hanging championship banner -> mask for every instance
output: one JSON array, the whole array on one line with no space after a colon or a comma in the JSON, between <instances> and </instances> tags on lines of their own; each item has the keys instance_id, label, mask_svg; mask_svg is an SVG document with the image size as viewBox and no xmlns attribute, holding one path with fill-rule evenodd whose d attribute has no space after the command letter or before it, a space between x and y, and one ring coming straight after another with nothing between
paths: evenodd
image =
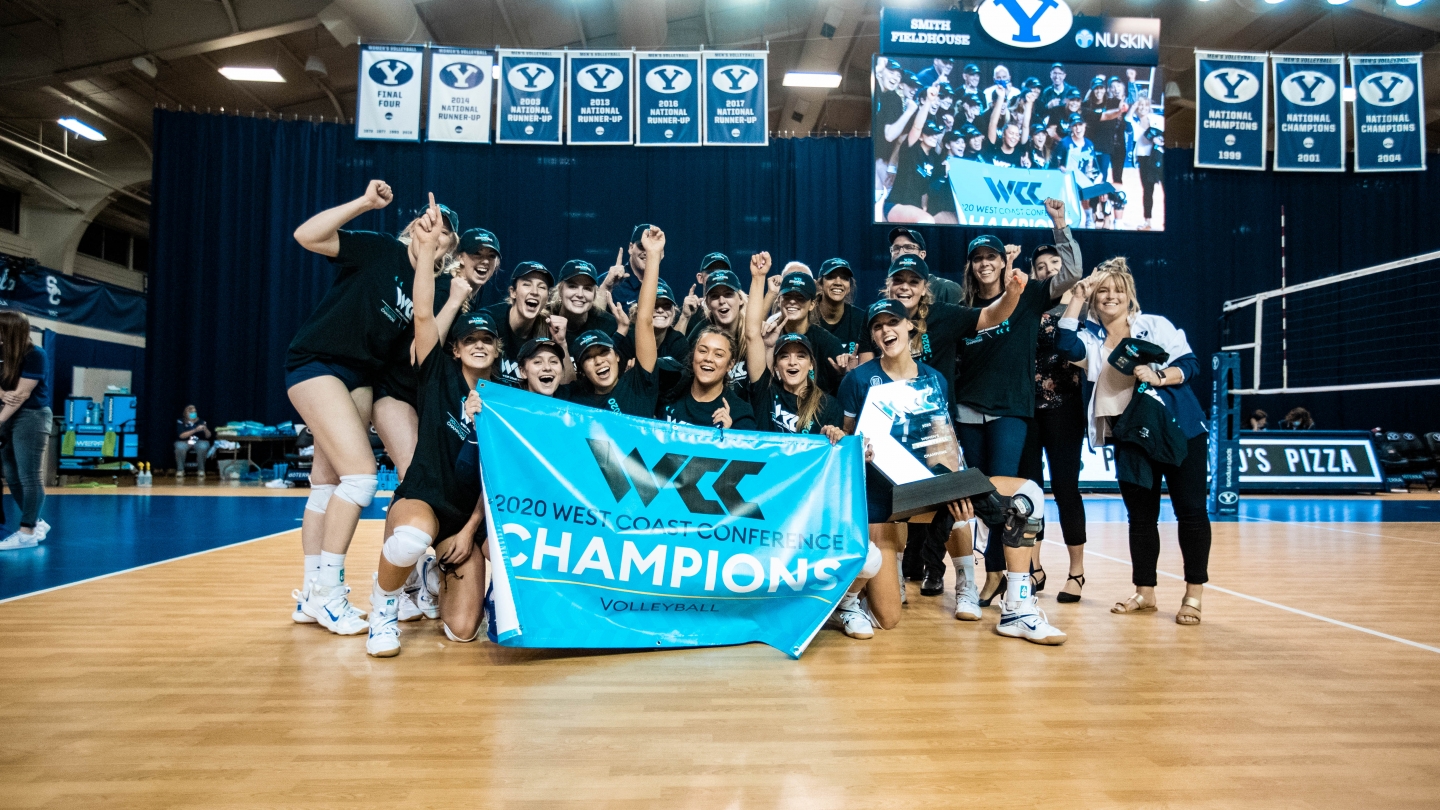
<instances>
[{"instance_id":1,"label":"hanging championship banner","mask_svg":"<svg viewBox=\"0 0 1440 810\"><path fill-rule=\"evenodd\" d=\"M703 52L703 74L706 78L704 117L704 144L709 145L768 145L767 84L767 52Z\"/></svg>"},{"instance_id":2,"label":"hanging championship banner","mask_svg":"<svg viewBox=\"0 0 1440 810\"><path fill-rule=\"evenodd\" d=\"M633 85L633 53L628 51L579 51L566 53L569 91L566 98L567 142L571 144L629 144L633 142L633 114L631 96Z\"/></svg>"},{"instance_id":3,"label":"hanging championship banner","mask_svg":"<svg viewBox=\"0 0 1440 810\"><path fill-rule=\"evenodd\" d=\"M497 95L497 143L532 143L561 144L561 107L563 51L542 51L499 49L498 54L500 72L499 91Z\"/></svg>"},{"instance_id":4,"label":"hanging championship banner","mask_svg":"<svg viewBox=\"0 0 1440 810\"><path fill-rule=\"evenodd\" d=\"M1343 84L1343 56L1310 56L1270 55L1276 90L1276 124L1273 169L1288 171L1345 171L1346 133L1341 88Z\"/></svg>"},{"instance_id":5,"label":"hanging championship banner","mask_svg":"<svg viewBox=\"0 0 1440 810\"><path fill-rule=\"evenodd\" d=\"M1196 50L1197 125L1194 159L1194 167L1263 170L1265 166L1268 85L1265 53L1238 53Z\"/></svg>"},{"instance_id":6,"label":"hanging championship banner","mask_svg":"<svg viewBox=\"0 0 1440 810\"><path fill-rule=\"evenodd\" d=\"M475 425L484 487L491 582L489 636L509 647L658 649L763 642L797 659L863 567L869 545L861 438L850 437L833 446L823 437L716 429L623 416L484 382L478 386L485 405Z\"/></svg>"},{"instance_id":7,"label":"hanging championship banner","mask_svg":"<svg viewBox=\"0 0 1440 810\"><path fill-rule=\"evenodd\" d=\"M491 97L493 55L488 51L432 46L428 112L427 140L475 143L489 143L490 137Z\"/></svg>"},{"instance_id":8,"label":"hanging championship banner","mask_svg":"<svg viewBox=\"0 0 1440 810\"><path fill-rule=\"evenodd\" d=\"M356 139L415 141L420 140L420 117L424 47L403 45L362 45L360 56L360 68L357 94Z\"/></svg>"},{"instance_id":9,"label":"hanging championship banner","mask_svg":"<svg viewBox=\"0 0 1440 810\"><path fill-rule=\"evenodd\" d=\"M1354 103L1356 171L1425 170L1425 122L1420 54L1397 56L1350 56L1351 80L1357 95Z\"/></svg>"},{"instance_id":10,"label":"hanging championship banner","mask_svg":"<svg viewBox=\"0 0 1440 810\"><path fill-rule=\"evenodd\" d=\"M639 128L638 144L644 146L697 146L701 144L701 123L703 84L700 80L700 55L695 52L653 52L637 54L638 93L636 105Z\"/></svg>"}]
</instances>

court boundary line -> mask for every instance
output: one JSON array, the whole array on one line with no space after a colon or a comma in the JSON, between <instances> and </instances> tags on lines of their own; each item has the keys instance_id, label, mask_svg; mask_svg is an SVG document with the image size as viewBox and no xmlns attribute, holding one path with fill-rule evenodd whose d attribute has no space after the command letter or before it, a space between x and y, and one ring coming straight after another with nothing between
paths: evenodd
<instances>
[{"instance_id":1,"label":"court boundary line","mask_svg":"<svg viewBox=\"0 0 1440 810\"><path fill-rule=\"evenodd\" d=\"M1398 537L1390 535L1365 532L1336 528L1332 526L1324 525L1328 521L1308 521L1304 522L1284 521L1254 516L1243 516L1239 519L1276 524L1303 525L1327 531L1392 540L1411 542L1433 545L1440 545L1440 542ZM1419 521L1378 521L1382 525L1388 522L1399 523L1415 523Z\"/></svg>"},{"instance_id":2,"label":"court boundary line","mask_svg":"<svg viewBox=\"0 0 1440 810\"><path fill-rule=\"evenodd\" d=\"M1434 653L1440 654L1440 648L1428 645L1368 628L1299 609L1208 583L1203 586L1208 590L1213 590L1281 610L1396 642ZM1091 550L1086 548L1086 556L1094 556L1133 567L1133 562ZM1182 576L1156 569L1158 574L1177 580L1184 581Z\"/></svg>"}]
</instances>

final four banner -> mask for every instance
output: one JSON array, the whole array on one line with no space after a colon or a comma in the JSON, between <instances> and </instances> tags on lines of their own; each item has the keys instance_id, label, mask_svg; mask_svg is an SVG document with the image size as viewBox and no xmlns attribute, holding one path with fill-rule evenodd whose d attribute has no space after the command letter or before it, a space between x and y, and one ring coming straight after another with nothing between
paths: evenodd
<instances>
[{"instance_id":1,"label":"final four banner","mask_svg":"<svg viewBox=\"0 0 1440 810\"><path fill-rule=\"evenodd\" d=\"M1273 168L1277 170L1300 171L1345 171L1346 132L1341 88L1343 84L1343 56L1308 56L1270 55L1276 92L1276 124Z\"/></svg>"},{"instance_id":2,"label":"final four banner","mask_svg":"<svg viewBox=\"0 0 1440 810\"><path fill-rule=\"evenodd\" d=\"M488 143L490 139L491 101L493 54L480 50L443 47L432 47L431 55L427 140L474 143Z\"/></svg>"},{"instance_id":3,"label":"final four banner","mask_svg":"<svg viewBox=\"0 0 1440 810\"><path fill-rule=\"evenodd\" d=\"M499 644L516 647L656 649L764 642L795 658L802 653L862 567L869 547L861 439L847 438L833 446L823 437L721 430L616 415L497 385L480 383L484 406L476 425L484 487L492 581L490 635Z\"/></svg>"},{"instance_id":4,"label":"final four banner","mask_svg":"<svg viewBox=\"0 0 1440 810\"><path fill-rule=\"evenodd\" d=\"M1425 122L1420 54L1392 56L1350 56L1352 86L1357 90L1354 104L1356 171L1425 170Z\"/></svg>"},{"instance_id":5,"label":"final four banner","mask_svg":"<svg viewBox=\"0 0 1440 810\"><path fill-rule=\"evenodd\" d=\"M704 141L706 145L768 145L767 74L767 52L703 52L703 74L706 78Z\"/></svg>"},{"instance_id":6,"label":"final four banner","mask_svg":"<svg viewBox=\"0 0 1440 810\"><path fill-rule=\"evenodd\" d=\"M362 45L357 96L356 139L418 141L420 137L420 118L424 46L394 45Z\"/></svg>"},{"instance_id":7,"label":"final four banner","mask_svg":"<svg viewBox=\"0 0 1440 810\"><path fill-rule=\"evenodd\" d=\"M638 89L636 107L639 127L637 144L644 146L697 146L701 145L703 94L703 82L699 81L701 61L699 52L651 52L637 54Z\"/></svg>"},{"instance_id":8,"label":"final four banner","mask_svg":"<svg viewBox=\"0 0 1440 810\"><path fill-rule=\"evenodd\" d=\"M1197 131L1194 153L1195 167L1263 170L1265 166L1268 86L1265 53L1238 53L1196 50Z\"/></svg>"},{"instance_id":9,"label":"final four banner","mask_svg":"<svg viewBox=\"0 0 1440 810\"><path fill-rule=\"evenodd\" d=\"M631 98L633 87L633 53L629 51L567 51L567 69L569 90L566 101L567 139L570 144L629 144L633 142L633 112Z\"/></svg>"},{"instance_id":10,"label":"final four banner","mask_svg":"<svg viewBox=\"0 0 1440 810\"><path fill-rule=\"evenodd\" d=\"M499 91L497 95L497 143L561 144L563 51L541 51L500 49L498 53L500 70Z\"/></svg>"}]
</instances>

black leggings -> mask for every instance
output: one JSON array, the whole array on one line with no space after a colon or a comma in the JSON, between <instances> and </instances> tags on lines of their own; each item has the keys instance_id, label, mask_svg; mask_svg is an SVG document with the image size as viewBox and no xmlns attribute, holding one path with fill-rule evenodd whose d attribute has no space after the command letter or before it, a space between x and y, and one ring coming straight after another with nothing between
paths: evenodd
<instances>
[{"instance_id":1,"label":"black leggings","mask_svg":"<svg viewBox=\"0 0 1440 810\"><path fill-rule=\"evenodd\" d=\"M1152 152L1150 155L1138 156L1135 159L1138 165L1142 187L1143 216L1147 219L1151 218L1152 214L1154 198L1154 187L1163 180L1163 172L1160 166L1160 156Z\"/></svg>"},{"instance_id":2,"label":"black leggings","mask_svg":"<svg viewBox=\"0 0 1440 810\"><path fill-rule=\"evenodd\" d=\"M1158 527L1161 504L1161 476L1168 485L1171 502L1178 521L1178 538L1183 560L1185 581L1190 584L1202 584L1208 581L1208 560L1211 544L1211 529L1206 507L1207 485L1207 434L1202 434L1188 441L1186 458L1178 467L1150 462L1153 475L1152 487L1146 488L1120 481L1120 491L1128 512L1133 584L1139 587L1154 587L1160 546Z\"/></svg>"},{"instance_id":3,"label":"black leggings","mask_svg":"<svg viewBox=\"0 0 1440 810\"><path fill-rule=\"evenodd\" d=\"M1077 392L1058 408L1036 409L1022 454L1019 475L1043 486L1042 452L1049 463L1052 497L1059 513L1062 533L1066 546L1084 545L1086 541L1086 517L1079 486L1083 447L1086 431L1084 406Z\"/></svg>"}]
</instances>

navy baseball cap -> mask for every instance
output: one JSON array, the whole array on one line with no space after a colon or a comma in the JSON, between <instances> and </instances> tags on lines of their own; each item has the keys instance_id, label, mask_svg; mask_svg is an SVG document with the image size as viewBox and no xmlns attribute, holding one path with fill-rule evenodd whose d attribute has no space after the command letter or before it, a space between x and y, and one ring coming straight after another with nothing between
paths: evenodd
<instances>
[{"instance_id":1,"label":"navy baseball cap","mask_svg":"<svg viewBox=\"0 0 1440 810\"><path fill-rule=\"evenodd\" d=\"M562 267L559 280L564 281L577 276L582 275L587 277L594 281L598 281L599 277L598 271L592 263L582 260L569 260Z\"/></svg>"},{"instance_id":2,"label":"navy baseball cap","mask_svg":"<svg viewBox=\"0 0 1440 810\"><path fill-rule=\"evenodd\" d=\"M1076 88L1071 88L1070 90L1066 91L1064 97L1066 100L1075 99L1083 99L1084 94Z\"/></svg>"},{"instance_id":3,"label":"navy baseball cap","mask_svg":"<svg viewBox=\"0 0 1440 810\"><path fill-rule=\"evenodd\" d=\"M1033 249L1030 259L1032 267L1037 259L1044 255L1052 255L1060 257L1060 253L1056 245L1050 244L1040 244Z\"/></svg>"},{"instance_id":4,"label":"navy baseball cap","mask_svg":"<svg viewBox=\"0 0 1440 810\"><path fill-rule=\"evenodd\" d=\"M868 328L876 318L882 315L889 314L901 319L907 319L909 316L903 303L894 299L881 299L873 303L868 309L866 321Z\"/></svg>"},{"instance_id":5,"label":"navy baseball cap","mask_svg":"<svg viewBox=\"0 0 1440 810\"><path fill-rule=\"evenodd\" d=\"M500 246L498 240L492 232L481 228L473 228L464 232L460 237L457 252L468 254L478 254L482 248L489 248L500 254Z\"/></svg>"},{"instance_id":6,"label":"navy baseball cap","mask_svg":"<svg viewBox=\"0 0 1440 810\"><path fill-rule=\"evenodd\" d=\"M1163 347L1151 342L1130 337L1121 340L1109 356L1108 363L1122 373L1131 375L1138 366L1166 362L1169 356Z\"/></svg>"},{"instance_id":7,"label":"navy baseball cap","mask_svg":"<svg viewBox=\"0 0 1440 810\"><path fill-rule=\"evenodd\" d=\"M661 278L658 283L656 298L657 302L661 300L669 301L672 304L677 304L673 291L669 284Z\"/></svg>"},{"instance_id":8,"label":"navy baseball cap","mask_svg":"<svg viewBox=\"0 0 1440 810\"><path fill-rule=\"evenodd\" d=\"M1102 87L1106 84L1105 79L1099 76L1097 76L1092 79L1090 86L1092 90L1097 87Z\"/></svg>"},{"instance_id":9,"label":"navy baseball cap","mask_svg":"<svg viewBox=\"0 0 1440 810\"><path fill-rule=\"evenodd\" d=\"M652 227L652 225L648 223L643 223L636 226L632 231L632 235L630 241L632 244L639 243L645 231Z\"/></svg>"},{"instance_id":10,"label":"navy baseball cap","mask_svg":"<svg viewBox=\"0 0 1440 810\"><path fill-rule=\"evenodd\" d=\"M477 310L458 318L453 322L449 331L449 342L457 342L471 334L478 331L485 331L498 337L498 329L493 318L483 311Z\"/></svg>"},{"instance_id":11,"label":"navy baseball cap","mask_svg":"<svg viewBox=\"0 0 1440 810\"><path fill-rule=\"evenodd\" d=\"M583 361L588 351L594 348L602 348L615 349L615 344L611 336L601 330L589 330L576 337L573 350L576 363Z\"/></svg>"},{"instance_id":12,"label":"navy baseball cap","mask_svg":"<svg viewBox=\"0 0 1440 810\"><path fill-rule=\"evenodd\" d=\"M1027 77L1022 84L1022 87L1027 90L1034 89L1040 89L1042 85L1039 79L1035 77Z\"/></svg>"},{"instance_id":13,"label":"navy baseball cap","mask_svg":"<svg viewBox=\"0 0 1440 810\"><path fill-rule=\"evenodd\" d=\"M978 249L987 248L994 250L1003 260L1006 254L1005 248L1003 242L997 237L993 235L982 235L971 241L967 249L967 259L972 256Z\"/></svg>"},{"instance_id":14,"label":"navy baseball cap","mask_svg":"<svg viewBox=\"0 0 1440 810\"><path fill-rule=\"evenodd\" d=\"M972 74L979 75L980 72L977 64L971 63L965 65L962 69L962 75L967 74Z\"/></svg>"},{"instance_id":15,"label":"navy baseball cap","mask_svg":"<svg viewBox=\"0 0 1440 810\"><path fill-rule=\"evenodd\" d=\"M887 278L892 277L899 272L908 271L915 273L923 280L928 279L929 273L927 264L917 256L911 255L905 255L896 259L891 265L887 273Z\"/></svg>"},{"instance_id":16,"label":"navy baseball cap","mask_svg":"<svg viewBox=\"0 0 1440 810\"><path fill-rule=\"evenodd\" d=\"M959 130L966 139L976 137L983 137L983 134L980 129L972 124L967 124Z\"/></svg>"},{"instance_id":17,"label":"navy baseball cap","mask_svg":"<svg viewBox=\"0 0 1440 810\"><path fill-rule=\"evenodd\" d=\"M1047 129L1046 124L1037 122L1031 125L1030 132L1031 136L1046 131Z\"/></svg>"},{"instance_id":18,"label":"navy baseball cap","mask_svg":"<svg viewBox=\"0 0 1440 810\"><path fill-rule=\"evenodd\" d=\"M900 62L893 58L886 59L885 68L894 71L900 71L903 67Z\"/></svg>"},{"instance_id":19,"label":"navy baseball cap","mask_svg":"<svg viewBox=\"0 0 1440 810\"><path fill-rule=\"evenodd\" d=\"M517 264L511 274L510 281L512 285L526 275L534 273L543 274L548 284L553 286L555 282L554 276L543 264L533 261L525 261Z\"/></svg>"},{"instance_id":20,"label":"navy baseball cap","mask_svg":"<svg viewBox=\"0 0 1440 810\"><path fill-rule=\"evenodd\" d=\"M782 277L778 293L781 296L792 293L798 293L808 300L814 298L816 294L816 286L812 276L802 272L792 272Z\"/></svg>"},{"instance_id":21,"label":"navy baseball cap","mask_svg":"<svg viewBox=\"0 0 1440 810\"><path fill-rule=\"evenodd\" d=\"M813 359L815 355L812 345L808 337L803 334L792 332L788 332L779 336L776 340L773 351L773 355L777 356L784 347L790 344L797 344L803 346Z\"/></svg>"},{"instance_id":22,"label":"navy baseball cap","mask_svg":"<svg viewBox=\"0 0 1440 810\"><path fill-rule=\"evenodd\" d=\"M853 278L853 270L846 260L839 258L831 258L822 263L819 274L819 278L825 278L835 273L844 272L847 277Z\"/></svg>"},{"instance_id":23,"label":"navy baseball cap","mask_svg":"<svg viewBox=\"0 0 1440 810\"><path fill-rule=\"evenodd\" d=\"M1057 62L1052 64L1050 70L1054 71L1052 70L1060 68L1063 72L1064 68L1063 63Z\"/></svg>"},{"instance_id":24,"label":"navy baseball cap","mask_svg":"<svg viewBox=\"0 0 1440 810\"><path fill-rule=\"evenodd\" d=\"M893 244L898 236L903 235L908 237L922 250L926 250L926 245L923 237L918 230L902 226L891 229L888 238L888 243Z\"/></svg>"},{"instance_id":25,"label":"navy baseball cap","mask_svg":"<svg viewBox=\"0 0 1440 810\"><path fill-rule=\"evenodd\" d=\"M728 270L732 268L730 261L726 255L720 252L711 252L702 258L700 265L700 272L708 272L711 267L719 265Z\"/></svg>"},{"instance_id":26,"label":"navy baseball cap","mask_svg":"<svg viewBox=\"0 0 1440 810\"><path fill-rule=\"evenodd\" d=\"M452 233L458 233L458 214L447 206L437 203L437 207L442 215L446 220ZM412 218L418 218L426 214L428 209L428 204L420 206L413 211Z\"/></svg>"},{"instance_id":27,"label":"navy baseball cap","mask_svg":"<svg viewBox=\"0 0 1440 810\"><path fill-rule=\"evenodd\" d=\"M1081 125L1085 124L1084 117L1079 113L1072 113L1068 118L1064 119L1065 123L1071 126Z\"/></svg>"},{"instance_id":28,"label":"navy baseball cap","mask_svg":"<svg viewBox=\"0 0 1440 810\"><path fill-rule=\"evenodd\" d=\"M918 89L923 85L913 71L906 70L903 74L902 83L910 85Z\"/></svg>"},{"instance_id":29,"label":"navy baseball cap","mask_svg":"<svg viewBox=\"0 0 1440 810\"><path fill-rule=\"evenodd\" d=\"M528 359L541 351L550 351L558 357L564 358L564 352L560 344L550 337L537 337L526 342L520 349L517 355L517 363L524 364Z\"/></svg>"},{"instance_id":30,"label":"navy baseball cap","mask_svg":"<svg viewBox=\"0 0 1440 810\"><path fill-rule=\"evenodd\" d=\"M714 289L722 287L738 292L742 291L741 282L737 275L728 269L721 269L711 273L705 282L704 291L706 297Z\"/></svg>"},{"instance_id":31,"label":"navy baseball cap","mask_svg":"<svg viewBox=\"0 0 1440 810\"><path fill-rule=\"evenodd\" d=\"M968 92L961 96L962 103L969 104L978 108L983 108L984 102L978 94L972 92Z\"/></svg>"},{"instance_id":32,"label":"navy baseball cap","mask_svg":"<svg viewBox=\"0 0 1440 810\"><path fill-rule=\"evenodd\" d=\"M944 127L932 121L925 123L923 130L923 136L930 136L941 135L946 131Z\"/></svg>"}]
</instances>

